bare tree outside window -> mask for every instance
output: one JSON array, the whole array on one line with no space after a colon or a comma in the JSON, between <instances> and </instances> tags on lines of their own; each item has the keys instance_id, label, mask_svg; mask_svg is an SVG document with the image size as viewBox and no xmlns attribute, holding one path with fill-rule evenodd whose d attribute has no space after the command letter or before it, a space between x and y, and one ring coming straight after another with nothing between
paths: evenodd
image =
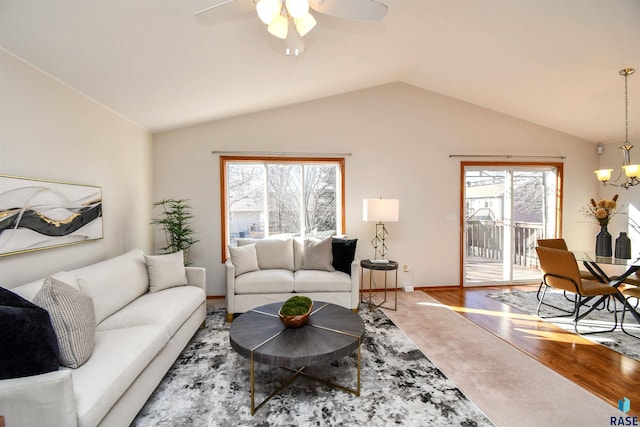
<instances>
[{"instance_id":1,"label":"bare tree outside window","mask_svg":"<svg viewBox=\"0 0 640 427\"><path fill-rule=\"evenodd\" d=\"M268 183L267 187L269 220L269 234L294 233L299 233L301 221L300 215L301 209L300 191L302 178L302 165L269 164L267 168L268 174Z\"/></svg>"},{"instance_id":2,"label":"bare tree outside window","mask_svg":"<svg viewBox=\"0 0 640 427\"><path fill-rule=\"evenodd\" d=\"M544 183L543 172L526 172L520 171L514 177L514 209L521 214L523 220L542 222L542 217L544 209L545 188Z\"/></svg>"},{"instance_id":3,"label":"bare tree outside window","mask_svg":"<svg viewBox=\"0 0 640 427\"><path fill-rule=\"evenodd\" d=\"M313 165L305 165L305 184L304 193L306 210L305 211L305 231L307 235L317 235L321 236L327 232L335 234L337 217L336 214L336 199L337 195L336 182L336 172L337 168L335 166Z\"/></svg>"}]
</instances>

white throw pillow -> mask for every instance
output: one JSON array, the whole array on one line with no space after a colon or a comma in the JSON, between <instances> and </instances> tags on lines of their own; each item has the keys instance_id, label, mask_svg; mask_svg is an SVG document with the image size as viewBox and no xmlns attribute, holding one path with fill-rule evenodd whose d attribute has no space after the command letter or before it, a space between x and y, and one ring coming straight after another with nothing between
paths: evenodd
<instances>
[{"instance_id":1,"label":"white throw pillow","mask_svg":"<svg viewBox=\"0 0 640 427\"><path fill-rule=\"evenodd\" d=\"M328 237L322 240L310 239L305 239L304 243L303 262L303 269L308 270L320 270L332 272L336 270L335 269L332 264L333 259L332 250L332 237Z\"/></svg>"},{"instance_id":2,"label":"white throw pillow","mask_svg":"<svg viewBox=\"0 0 640 427\"><path fill-rule=\"evenodd\" d=\"M149 278L149 292L155 292L178 286L184 286L188 284L184 264L183 251L179 251L171 254L161 255L144 255L146 261Z\"/></svg>"},{"instance_id":3,"label":"white throw pillow","mask_svg":"<svg viewBox=\"0 0 640 427\"><path fill-rule=\"evenodd\" d=\"M235 269L235 276L237 276L245 273L259 270L256 248L256 244L252 243L244 246L228 246L231 261Z\"/></svg>"},{"instance_id":4,"label":"white throw pillow","mask_svg":"<svg viewBox=\"0 0 640 427\"><path fill-rule=\"evenodd\" d=\"M85 363L91 355L95 342L95 311L91 297L65 283L48 276L44 281L42 288L34 298L33 303L45 309L49 312L52 325L56 335L60 352L60 364L72 368L77 368Z\"/></svg>"},{"instance_id":5,"label":"white throw pillow","mask_svg":"<svg viewBox=\"0 0 640 427\"><path fill-rule=\"evenodd\" d=\"M284 269L294 271L294 259L292 239L290 238L283 239L277 238L268 238L266 239L238 239L237 246L246 246L255 242L259 268L262 270L267 269Z\"/></svg>"}]
</instances>

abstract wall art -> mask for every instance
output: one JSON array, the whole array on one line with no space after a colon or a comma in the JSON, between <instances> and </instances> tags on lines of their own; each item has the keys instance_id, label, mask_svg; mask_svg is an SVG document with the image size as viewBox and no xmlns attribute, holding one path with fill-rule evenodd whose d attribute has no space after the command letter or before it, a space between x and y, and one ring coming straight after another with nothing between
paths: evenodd
<instances>
[{"instance_id":1,"label":"abstract wall art","mask_svg":"<svg viewBox=\"0 0 640 427\"><path fill-rule=\"evenodd\" d=\"M0 256L8 255L90 241L103 238L102 211L102 187L73 184L55 181L0 175Z\"/></svg>"}]
</instances>

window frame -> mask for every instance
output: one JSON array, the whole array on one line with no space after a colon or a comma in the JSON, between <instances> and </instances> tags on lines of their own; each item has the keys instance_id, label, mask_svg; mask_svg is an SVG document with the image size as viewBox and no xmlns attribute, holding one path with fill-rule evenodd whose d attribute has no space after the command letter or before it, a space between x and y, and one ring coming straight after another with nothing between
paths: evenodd
<instances>
[{"instance_id":1,"label":"window frame","mask_svg":"<svg viewBox=\"0 0 640 427\"><path fill-rule=\"evenodd\" d=\"M535 162L517 161L513 162L507 161L460 161L460 168L459 207L460 232L459 239L459 288L465 288L465 253L466 249L465 234L464 230L466 209L465 198L465 173L467 167L471 167L494 168L492 167L505 168L544 168L548 167L556 169L556 220L555 235L558 237L562 237L563 221L564 181L564 162Z\"/></svg>"},{"instance_id":2,"label":"window frame","mask_svg":"<svg viewBox=\"0 0 640 427\"><path fill-rule=\"evenodd\" d=\"M345 206L345 158L341 157L305 157L261 156L220 156L219 162L220 168L220 212L221 222L221 262L224 264L227 260L228 231L228 226L227 222L229 218L227 210L227 164L237 162L252 162L260 164L271 163L292 163L303 164L307 163L311 164L326 163L336 164L340 172L340 182L338 184L340 188L340 210L338 219L341 224L342 234L346 233Z\"/></svg>"}]
</instances>

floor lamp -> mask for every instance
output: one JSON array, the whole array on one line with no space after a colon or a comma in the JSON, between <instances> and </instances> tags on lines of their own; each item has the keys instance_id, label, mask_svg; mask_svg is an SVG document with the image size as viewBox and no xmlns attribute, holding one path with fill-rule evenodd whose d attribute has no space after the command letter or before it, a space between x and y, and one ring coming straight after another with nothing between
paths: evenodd
<instances>
[{"instance_id":1,"label":"floor lamp","mask_svg":"<svg viewBox=\"0 0 640 427\"><path fill-rule=\"evenodd\" d=\"M388 236L388 233L383 222L397 222L399 219L399 199L385 199L379 198L377 199L363 199L363 220L369 222L377 222L375 234L371 241L374 251L374 259L378 259L378 255L383 260L387 252L385 241Z\"/></svg>"}]
</instances>

